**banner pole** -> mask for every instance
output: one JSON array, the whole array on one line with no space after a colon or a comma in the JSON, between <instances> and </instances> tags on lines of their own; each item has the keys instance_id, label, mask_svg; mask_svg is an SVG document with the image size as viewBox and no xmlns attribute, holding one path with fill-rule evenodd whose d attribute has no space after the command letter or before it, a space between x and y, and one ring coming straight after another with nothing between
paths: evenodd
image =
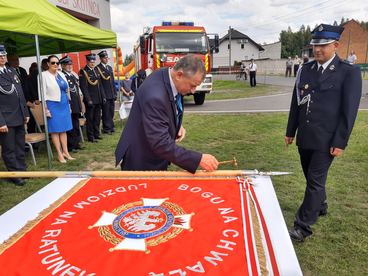
<instances>
[{"instance_id":1,"label":"banner pole","mask_svg":"<svg viewBox=\"0 0 368 276\"><path fill-rule=\"evenodd\" d=\"M11 177L20 178L74 178L105 177L115 177L132 178L155 177L232 177L246 175L259 175L260 173L256 170L219 170L214 172L198 171L194 174L184 171L69 171L20 171L14 171L0 172L0 178L13 178Z\"/></svg>"}]
</instances>

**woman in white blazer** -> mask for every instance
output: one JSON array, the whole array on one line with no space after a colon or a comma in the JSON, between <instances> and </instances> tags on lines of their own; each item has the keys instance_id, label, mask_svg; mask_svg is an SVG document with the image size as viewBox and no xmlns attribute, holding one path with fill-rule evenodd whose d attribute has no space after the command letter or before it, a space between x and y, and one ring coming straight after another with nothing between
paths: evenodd
<instances>
[{"instance_id":1,"label":"woman in white blazer","mask_svg":"<svg viewBox=\"0 0 368 276\"><path fill-rule=\"evenodd\" d=\"M51 134L51 138L57 152L58 160L62 163L66 163L65 157L68 160L74 160L68 152L66 131L71 130L72 126L71 114L69 104L68 89L68 84L64 75L58 72L59 58L54 55L48 56L48 70L43 72L42 73L42 82L47 108L46 113L49 133Z\"/></svg>"}]
</instances>

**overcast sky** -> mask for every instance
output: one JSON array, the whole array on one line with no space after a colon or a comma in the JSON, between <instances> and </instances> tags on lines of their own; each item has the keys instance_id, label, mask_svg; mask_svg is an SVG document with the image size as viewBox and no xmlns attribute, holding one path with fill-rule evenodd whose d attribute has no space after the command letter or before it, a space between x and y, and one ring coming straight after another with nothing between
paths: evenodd
<instances>
[{"instance_id":1,"label":"overcast sky","mask_svg":"<svg viewBox=\"0 0 368 276\"><path fill-rule=\"evenodd\" d=\"M333 24L335 19L339 24L342 17L362 21L368 21L368 1L364 0L258 0L152 0L110 0L111 6L112 29L118 34L118 42L123 52L123 56L132 53L134 44L142 33L145 26L151 26L160 25L163 20L182 21L193 21L196 25L205 27L208 33L218 33L221 37L226 34L229 26L245 34L258 43L270 43L278 41L280 32L290 27L296 32L302 24L308 25L313 29L315 25L320 23Z\"/></svg>"}]
</instances>

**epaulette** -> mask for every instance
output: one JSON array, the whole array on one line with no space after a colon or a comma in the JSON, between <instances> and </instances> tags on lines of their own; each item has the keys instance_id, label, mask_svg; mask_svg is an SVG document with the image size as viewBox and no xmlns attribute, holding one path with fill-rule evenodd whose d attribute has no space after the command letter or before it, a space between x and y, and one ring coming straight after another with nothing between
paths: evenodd
<instances>
[{"instance_id":1,"label":"epaulette","mask_svg":"<svg viewBox=\"0 0 368 276\"><path fill-rule=\"evenodd\" d=\"M344 64L351 66L352 66L354 65L350 63L346 60L340 59L339 61Z\"/></svg>"}]
</instances>

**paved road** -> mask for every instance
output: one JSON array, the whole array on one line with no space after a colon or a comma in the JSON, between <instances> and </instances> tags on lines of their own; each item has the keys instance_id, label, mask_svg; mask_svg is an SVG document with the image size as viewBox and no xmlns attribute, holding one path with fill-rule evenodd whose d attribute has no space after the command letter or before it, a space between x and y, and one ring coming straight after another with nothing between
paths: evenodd
<instances>
[{"instance_id":1,"label":"paved road","mask_svg":"<svg viewBox=\"0 0 368 276\"><path fill-rule=\"evenodd\" d=\"M288 111L290 105L292 89L295 79L293 78L288 78L277 76L258 76L257 79L258 83L263 83L277 85L281 93L276 95L264 96L240 99L228 100L221 100L207 101L201 106L197 106L193 103L186 104L185 109L187 113L240 113L263 112L273 112ZM368 110L368 96L362 98L360 106L360 109ZM363 83L363 93L365 96L368 92L368 81L364 80ZM231 75L221 75L214 78L219 79L234 79L235 77Z\"/></svg>"}]
</instances>

